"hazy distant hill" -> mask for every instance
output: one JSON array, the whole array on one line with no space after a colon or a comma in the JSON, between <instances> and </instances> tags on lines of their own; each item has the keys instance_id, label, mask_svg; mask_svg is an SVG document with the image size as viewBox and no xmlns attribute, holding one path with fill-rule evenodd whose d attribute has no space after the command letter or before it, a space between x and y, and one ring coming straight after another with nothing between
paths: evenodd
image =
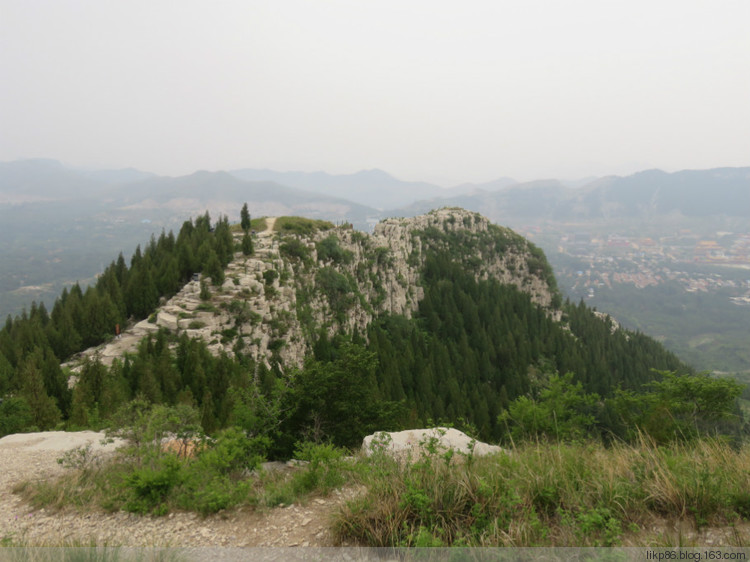
<instances>
[{"instance_id":1,"label":"hazy distant hill","mask_svg":"<svg viewBox=\"0 0 750 562\"><path fill-rule=\"evenodd\" d=\"M486 191L497 191L520 183L510 177L503 177L488 182L478 183L464 183L454 187L444 190L444 192L452 196L454 195L471 194Z\"/></svg>"},{"instance_id":2,"label":"hazy distant hill","mask_svg":"<svg viewBox=\"0 0 750 562\"><path fill-rule=\"evenodd\" d=\"M311 217L353 222L363 229L367 227L367 218L378 213L373 209L336 197L287 186L271 181L246 181L228 173L200 171L181 177L163 177L133 169L86 171L70 169L53 160L35 159L0 164L0 204L32 204L41 202L86 200L105 205L112 212L129 211L140 212L147 211L160 214L168 213L182 217L194 216L208 210L215 215L224 214L235 217L243 203L247 201L252 214L303 214ZM75 213L75 206L67 208L64 204L61 208L60 220L69 220ZM144 213L143 218L152 218Z\"/></svg>"},{"instance_id":3,"label":"hazy distant hill","mask_svg":"<svg viewBox=\"0 0 750 562\"><path fill-rule=\"evenodd\" d=\"M100 195L105 186L102 182L78 172L68 169L55 160L38 159L4 163L0 162L0 204L14 204L37 201L47 201L78 198L87 198Z\"/></svg>"},{"instance_id":4,"label":"hazy distant hill","mask_svg":"<svg viewBox=\"0 0 750 562\"><path fill-rule=\"evenodd\" d=\"M156 177L129 185L120 199L122 209L165 210L175 212L195 214L207 209L216 214L220 213L236 218L243 203L247 202L250 211L254 216L301 214L314 218L353 222L360 228L367 228L367 216L378 214L375 210L346 200L286 186L272 181L244 181L226 172L215 172L199 171L187 176L177 177Z\"/></svg>"},{"instance_id":5,"label":"hazy distant hill","mask_svg":"<svg viewBox=\"0 0 750 562\"><path fill-rule=\"evenodd\" d=\"M646 171L625 177L612 176L598 179L581 188L573 189L556 180L544 180L515 185L493 192L482 191L445 198L420 201L389 213L406 216L421 213L438 205L459 206L486 214L493 220L513 224L520 218L530 220L559 220L563 221L614 218L643 218L660 215L679 214L688 217L703 217L713 215L750 218L750 168L720 168L709 170L689 170L672 173L655 170Z\"/></svg>"},{"instance_id":6,"label":"hazy distant hill","mask_svg":"<svg viewBox=\"0 0 750 562\"><path fill-rule=\"evenodd\" d=\"M156 174L139 170L132 168L114 170L104 170L82 171L80 173L93 179L102 181L111 184L122 185L131 183L149 178L156 177Z\"/></svg>"},{"instance_id":7,"label":"hazy distant hill","mask_svg":"<svg viewBox=\"0 0 750 562\"><path fill-rule=\"evenodd\" d=\"M740 217L750 217L750 168L719 168L708 170L687 170L669 174L659 170L644 171L630 176L605 178L585 188L586 194L579 199L590 218L610 216L630 217L665 214L678 212L683 215L700 217L712 215L722 215Z\"/></svg>"},{"instance_id":8,"label":"hazy distant hill","mask_svg":"<svg viewBox=\"0 0 750 562\"><path fill-rule=\"evenodd\" d=\"M417 200L443 196L447 194L445 190L439 186L423 182L410 182L402 181L379 169L366 170L346 175L333 175L323 172L276 172L271 170L242 169L230 171L232 175L244 180L255 181L272 181L289 186L313 191L333 197L344 198L357 203L379 209L394 208L407 205Z\"/></svg>"},{"instance_id":9,"label":"hazy distant hill","mask_svg":"<svg viewBox=\"0 0 750 562\"><path fill-rule=\"evenodd\" d=\"M457 206L482 213L496 221L501 217L507 219L553 217L569 207L569 202L573 200L574 190L566 187L557 180L539 180L539 181L517 184L493 192L481 190L446 198L420 201L406 207L389 212L394 215L409 216L424 213L430 209L441 206Z\"/></svg>"}]
</instances>

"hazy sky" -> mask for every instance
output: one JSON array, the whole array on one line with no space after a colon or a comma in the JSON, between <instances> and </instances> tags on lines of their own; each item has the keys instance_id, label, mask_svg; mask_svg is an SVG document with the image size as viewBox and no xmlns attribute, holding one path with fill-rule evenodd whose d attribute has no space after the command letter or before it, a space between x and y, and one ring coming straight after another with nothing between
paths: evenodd
<instances>
[{"instance_id":1,"label":"hazy sky","mask_svg":"<svg viewBox=\"0 0 750 562\"><path fill-rule=\"evenodd\" d=\"M750 165L750 0L181 0L0 0L0 161L46 156L80 167L134 167L167 175L245 167L347 173L379 167L401 178L450 184L509 176L524 180L546 177L573 178L657 167L667 170Z\"/></svg>"}]
</instances>

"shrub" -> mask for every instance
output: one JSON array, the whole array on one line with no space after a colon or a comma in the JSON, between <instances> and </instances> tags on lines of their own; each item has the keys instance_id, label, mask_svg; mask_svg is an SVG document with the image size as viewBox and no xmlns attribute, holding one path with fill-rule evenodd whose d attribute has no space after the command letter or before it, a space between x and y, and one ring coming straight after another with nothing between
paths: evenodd
<instances>
[{"instance_id":1,"label":"shrub","mask_svg":"<svg viewBox=\"0 0 750 562\"><path fill-rule=\"evenodd\" d=\"M262 276L266 285L272 285L274 281L274 280L278 278L278 273L276 270L272 269L267 269L269 270L264 271Z\"/></svg>"},{"instance_id":2,"label":"shrub","mask_svg":"<svg viewBox=\"0 0 750 562\"><path fill-rule=\"evenodd\" d=\"M26 399L19 397L10 397L3 400L0 404L0 437L19 432L31 425L33 421L33 415Z\"/></svg>"},{"instance_id":3,"label":"shrub","mask_svg":"<svg viewBox=\"0 0 750 562\"><path fill-rule=\"evenodd\" d=\"M377 265L382 266L392 266L394 262L394 258L390 248L383 246L374 248L374 261Z\"/></svg>"},{"instance_id":4,"label":"shrub","mask_svg":"<svg viewBox=\"0 0 750 562\"><path fill-rule=\"evenodd\" d=\"M211 446L200 452L195 465L201 469L226 475L235 475L256 469L265 459L266 452L270 446L270 439L265 436L248 437L242 430L236 427L231 427L222 431L211 444Z\"/></svg>"},{"instance_id":5,"label":"shrub","mask_svg":"<svg viewBox=\"0 0 750 562\"><path fill-rule=\"evenodd\" d=\"M342 471L343 459L345 455L345 450L329 444L321 444L310 442L298 443L294 453L294 458L309 462L305 470L295 475L294 480L294 487L297 494L309 493L315 491L327 493L345 483L345 477Z\"/></svg>"},{"instance_id":6,"label":"shrub","mask_svg":"<svg viewBox=\"0 0 750 562\"><path fill-rule=\"evenodd\" d=\"M196 311L213 312L215 313L219 311L218 310L213 304L206 302L202 302L196 307ZM210 298L210 291L208 297Z\"/></svg>"},{"instance_id":7,"label":"shrub","mask_svg":"<svg viewBox=\"0 0 750 562\"><path fill-rule=\"evenodd\" d=\"M689 441L705 435L716 435L735 436L740 432L742 420L735 410L735 402L742 392L742 385L730 379L712 377L707 374L691 374L679 375L674 372L661 372L662 379L648 384L649 392L636 394L626 391L619 391L611 402L615 410L621 417L626 427L632 428L628 437L635 440L642 431L658 443L664 444L676 441Z\"/></svg>"},{"instance_id":8,"label":"shrub","mask_svg":"<svg viewBox=\"0 0 750 562\"><path fill-rule=\"evenodd\" d=\"M511 437L515 440L531 439L568 440L584 438L594 434L596 421L595 416L599 395L585 393L581 382L573 383L573 373L568 373L562 377L556 374L551 376L546 386L541 392L538 400L523 396L510 403L507 410L499 415L499 422L509 427Z\"/></svg>"},{"instance_id":9,"label":"shrub","mask_svg":"<svg viewBox=\"0 0 750 562\"><path fill-rule=\"evenodd\" d=\"M301 241L297 239L288 239L280 244L279 249L280 254L285 257L300 260L305 265L311 264L311 254L310 249Z\"/></svg>"},{"instance_id":10,"label":"shrub","mask_svg":"<svg viewBox=\"0 0 750 562\"><path fill-rule=\"evenodd\" d=\"M125 505L126 510L138 513L152 513L156 515L164 515L168 510L165 502L172 489L181 483L184 477L181 462L173 455L168 455L160 458L155 467L146 467L137 469L124 481L130 496Z\"/></svg>"},{"instance_id":11,"label":"shrub","mask_svg":"<svg viewBox=\"0 0 750 562\"><path fill-rule=\"evenodd\" d=\"M326 297L333 312L338 315L342 314L354 304L351 285L348 279L331 267L325 267L318 270L315 279L317 286Z\"/></svg>"},{"instance_id":12,"label":"shrub","mask_svg":"<svg viewBox=\"0 0 750 562\"><path fill-rule=\"evenodd\" d=\"M335 235L331 235L315 244L319 260L325 262L329 260L337 264L347 264L352 261L353 255L350 251L345 250L340 246L338 237Z\"/></svg>"}]
</instances>

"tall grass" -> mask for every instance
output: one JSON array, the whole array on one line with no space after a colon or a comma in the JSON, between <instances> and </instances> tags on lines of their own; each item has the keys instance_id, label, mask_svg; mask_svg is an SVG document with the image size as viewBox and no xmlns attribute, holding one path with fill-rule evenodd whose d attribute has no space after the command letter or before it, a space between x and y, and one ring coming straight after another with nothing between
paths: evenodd
<instances>
[{"instance_id":1,"label":"tall grass","mask_svg":"<svg viewBox=\"0 0 750 562\"><path fill-rule=\"evenodd\" d=\"M619 445L607 448L598 443L518 445L508 453L482 458L469 458L457 463L436 455L424 455L414 463L400 463L379 454L367 459L366 494L343 507L333 526L339 540L354 541L374 546L432 546L455 545L478 546L616 546L657 518L689 520L694 528L712 524L728 524L750 516L750 449L734 450L720 441L708 440L660 448L644 439L637 446Z\"/></svg>"},{"instance_id":2,"label":"tall grass","mask_svg":"<svg viewBox=\"0 0 750 562\"><path fill-rule=\"evenodd\" d=\"M277 218L274 224L274 230L283 234L311 235L318 231L325 231L335 228L334 224L328 221L299 217L283 216Z\"/></svg>"},{"instance_id":3,"label":"tall grass","mask_svg":"<svg viewBox=\"0 0 750 562\"><path fill-rule=\"evenodd\" d=\"M750 518L750 447L734 449L722 441L706 439L680 445L658 446L644 438L635 445L620 444L606 447L599 443L546 444L526 443L514 446L508 453L487 457L442 454L429 448L410 462L395 459L382 452L351 462L343 457L344 451L325 445L303 444L295 454L308 462L293 471L250 471L230 462L238 445L232 435L191 459L180 459L168 454L140 459L132 455L111 463L83 462L56 481L23 484L17 488L34 505L55 508L126 510L159 515L175 509L196 511L204 515L240 506L270 507L302 501L307 497L326 494L338 487L355 485L364 492L341 507L332 524L335 537L342 542L374 546L584 546L691 544L701 527L734 525ZM749 526L738 525L734 544L743 543L739 531ZM652 529L654 522L665 522L661 533ZM233 448L219 446L225 442Z\"/></svg>"},{"instance_id":4,"label":"tall grass","mask_svg":"<svg viewBox=\"0 0 750 562\"><path fill-rule=\"evenodd\" d=\"M31 562L118 562L125 560L132 562L178 562L183 559L178 550L161 548L135 548L101 545L87 544L75 541L68 541L58 544L30 545L20 541L0 544L0 560L11 562L19 561Z\"/></svg>"}]
</instances>

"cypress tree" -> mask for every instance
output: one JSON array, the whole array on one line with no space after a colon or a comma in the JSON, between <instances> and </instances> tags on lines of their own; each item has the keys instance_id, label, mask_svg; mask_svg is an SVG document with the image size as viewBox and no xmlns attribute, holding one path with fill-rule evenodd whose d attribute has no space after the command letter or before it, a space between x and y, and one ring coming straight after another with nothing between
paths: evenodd
<instances>
[{"instance_id":1,"label":"cypress tree","mask_svg":"<svg viewBox=\"0 0 750 562\"><path fill-rule=\"evenodd\" d=\"M211 279L213 284L217 286L221 285L224 281L225 275L224 270L216 253L212 250L208 258L204 271Z\"/></svg>"},{"instance_id":2,"label":"cypress tree","mask_svg":"<svg viewBox=\"0 0 750 562\"><path fill-rule=\"evenodd\" d=\"M241 217L241 227L246 235L251 227L251 218L248 209L247 203L244 203L240 213Z\"/></svg>"},{"instance_id":3,"label":"cypress tree","mask_svg":"<svg viewBox=\"0 0 750 562\"><path fill-rule=\"evenodd\" d=\"M241 246L243 255L248 256L252 255L254 252L254 245L251 237L246 231L243 236Z\"/></svg>"}]
</instances>

